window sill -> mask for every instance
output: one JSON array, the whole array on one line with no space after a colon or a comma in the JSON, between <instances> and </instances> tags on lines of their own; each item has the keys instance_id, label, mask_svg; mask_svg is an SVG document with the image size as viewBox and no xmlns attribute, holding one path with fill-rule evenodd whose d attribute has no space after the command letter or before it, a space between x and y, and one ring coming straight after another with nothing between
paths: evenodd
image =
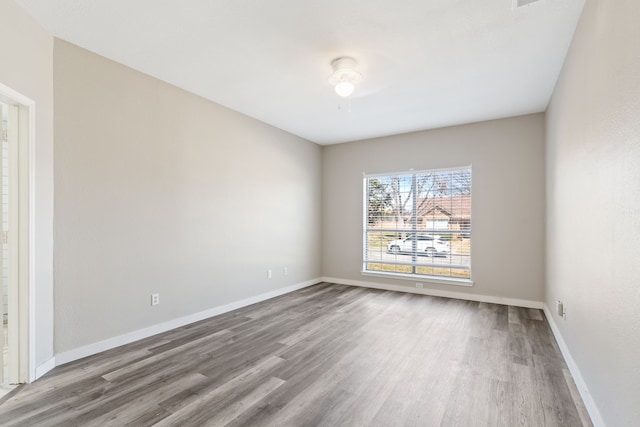
<instances>
[{"instance_id":1,"label":"window sill","mask_svg":"<svg viewBox=\"0 0 640 427\"><path fill-rule=\"evenodd\" d=\"M374 277L384 277L411 281L419 283L423 282L428 283L451 285L458 286L471 287L475 284L472 280L468 279L448 278L432 276L425 276L409 274L395 273L384 272L362 271L360 275Z\"/></svg>"}]
</instances>

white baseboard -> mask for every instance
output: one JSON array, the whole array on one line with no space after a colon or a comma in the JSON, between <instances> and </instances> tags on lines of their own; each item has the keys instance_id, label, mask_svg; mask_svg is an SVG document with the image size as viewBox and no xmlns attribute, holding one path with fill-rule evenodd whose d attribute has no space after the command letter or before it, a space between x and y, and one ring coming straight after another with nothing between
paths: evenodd
<instances>
[{"instance_id":1,"label":"white baseboard","mask_svg":"<svg viewBox=\"0 0 640 427\"><path fill-rule=\"evenodd\" d=\"M56 359L57 358L53 357L47 361L39 366L35 368L35 374L33 378L30 378L30 382L32 382L38 379L53 369L56 365Z\"/></svg>"},{"instance_id":2,"label":"white baseboard","mask_svg":"<svg viewBox=\"0 0 640 427\"><path fill-rule=\"evenodd\" d=\"M217 307L172 320L101 341L61 353L56 354L55 361L56 365L61 365L85 357L142 339L215 316L221 314L282 295L320 283L322 280L319 278L272 291Z\"/></svg>"},{"instance_id":3,"label":"white baseboard","mask_svg":"<svg viewBox=\"0 0 640 427\"><path fill-rule=\"evenodd\" d=\"M579 368L572 356L570 351L563 338L551 312L551 311L545 302L543 309L559 347L573 378L594 426L595 427L606 427L598 409L586 384Z\"/></svg>"},{"instance_id":4,"label":"white baseboard","mask_svg":"<svg viewBox=\"0 0 640 427\"><path fill-rule=\"evenodd\" d=\"M451 291L446 291L423 288L416 288L387 284L383 284L372 282L359 281L328 277L321 278L325 282L334 283L352 286L365 287L386 290L412 293L457 299L516 306L528 308L543 309L543 302L527 300L473 294Z\"/></svg>"}]
</instances>

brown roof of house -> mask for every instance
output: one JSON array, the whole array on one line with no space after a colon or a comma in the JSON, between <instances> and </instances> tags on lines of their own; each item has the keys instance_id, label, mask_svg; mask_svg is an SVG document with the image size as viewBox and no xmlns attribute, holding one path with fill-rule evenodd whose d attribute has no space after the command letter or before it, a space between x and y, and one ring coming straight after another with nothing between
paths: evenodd
<instances>
[{"instance_id":1,"label":"brown roof of house","mask_svg":"<svg viewBox=\"0 0 640 427\"><path fill-rule=\"evenodd\" d=\"M420 217L441 213L449 217L456 219L467 219L471 218L471 195L458 195L456 196L442 197L423 199L418 200L418 211Z\"/></svg>"}]
</instances>

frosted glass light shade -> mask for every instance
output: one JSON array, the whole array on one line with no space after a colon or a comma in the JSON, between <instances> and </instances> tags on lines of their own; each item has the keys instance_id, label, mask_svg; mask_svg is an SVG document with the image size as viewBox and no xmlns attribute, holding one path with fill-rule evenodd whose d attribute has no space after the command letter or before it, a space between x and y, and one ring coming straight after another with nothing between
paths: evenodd
<instances>
[{"instance_id":1,"label":"frosted glass light shade","mask_svg":"<svg viewBox=\"0 0 640 427\"><path fill-rule=\"evenodd\" d=\"M335 91L339 96L344 97L348 97L354 92L355 86L352 82L347 81L343 81L335 85Z\"/></svg>"}]
</instances>

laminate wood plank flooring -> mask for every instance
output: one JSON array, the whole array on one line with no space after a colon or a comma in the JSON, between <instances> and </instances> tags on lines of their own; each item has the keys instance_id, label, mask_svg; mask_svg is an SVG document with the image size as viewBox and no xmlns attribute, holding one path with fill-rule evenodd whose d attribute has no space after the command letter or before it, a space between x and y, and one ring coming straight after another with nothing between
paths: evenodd
<instances>
[{"instance_id":1,"label":"laminate wood plank flooring","mask_svg":"<svg viewBox=\"0 0 640 427\"><path fill-rule=\"evenodd\" d=\"M322 283L58 367L33 384L26 385L0 401L0 426L322 426L498 426L591 427L591 423L548 324L540 310Z\"/></svg>"}]
</instances>

